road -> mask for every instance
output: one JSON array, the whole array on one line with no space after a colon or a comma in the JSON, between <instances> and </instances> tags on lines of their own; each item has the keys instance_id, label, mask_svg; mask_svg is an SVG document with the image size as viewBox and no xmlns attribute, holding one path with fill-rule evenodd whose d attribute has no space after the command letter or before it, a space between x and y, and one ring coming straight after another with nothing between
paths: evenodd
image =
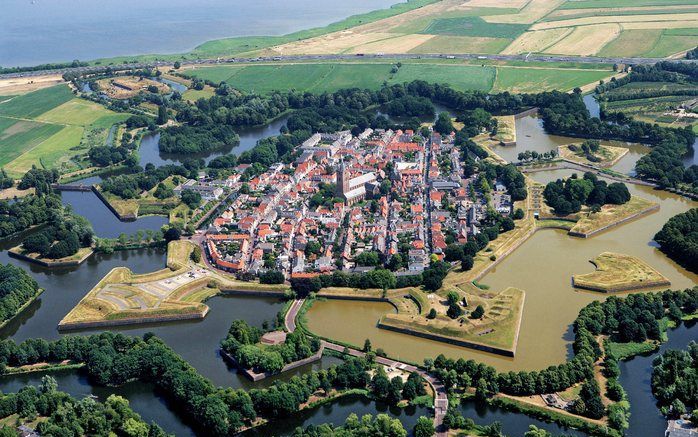
<instances>
[{"instance_id":1,"label":"road","mask_svg":"<svg viewBox=\"0 0 698 437\"><path fill-rule=\"evenodd\" d=\"M447 432L443 426L443 420L448 408L448 399L446 390L441 381L434 376L424 370L412 365L396 360L384 357L376 357L376 362L386 366L402 370L410 373L415 372L421 376L429 383L433 390L435 395L434 402L434 423L438 437L443 437L447 436ZM306 299L295 299L285 317L285 327L290 332L294 332L297 327L296 322L296 318ZM333 350L342 353L347 353L352 356L359 357L363 357L365 353L359 350L351 348L324 340L322 340L322 346L327 349Z\"/></svg>"},{"instance_id":2,"label":"road","mask_svg":"<svg viewBox=\"0 0 698 437\"><path fill-rule=\"evenodd\" d=\"M535 62L552 62L556 63L565 62L604 64L652 64L663 60L658 58L624 57L565 56L557 55L514 55L492 54L392 54L386 53L384 54L364 54L350 55L346 54L324 55L303 55L245 58L215 58L184 60L180 60L181 66L188 66L204 64L237 63L249 64L254 63L320 61L341 61L363 59L395 59L399 60L420 59L452 59L486 61L484 60ZM39 76L54 74L77 73L92 73L104 71L108 68L115 70L123 70L135 68L158 67L173 67L174 61L156 61L154 62L140 62L128 64L87 66L59 69L0 74L0 79ZM698 60L672 59L672 62L694 63Z\"/></svg>"}]
</instances>

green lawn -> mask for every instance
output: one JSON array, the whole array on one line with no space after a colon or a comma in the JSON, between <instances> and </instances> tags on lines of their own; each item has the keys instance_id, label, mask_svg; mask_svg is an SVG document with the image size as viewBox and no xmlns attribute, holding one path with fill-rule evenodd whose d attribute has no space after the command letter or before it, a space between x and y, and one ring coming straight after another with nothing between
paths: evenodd
<instances>
[{"instance_id":1,"label":"green lawn","mask_svg":"<svg viewBox=\"0 0 698 437\"><path fill-rule=\"evenodd\" d=\"M684 50L692 49L698 45L698 29L665 29L659 39L652 49L644 53L643 56L652 57L665 57Z\"/></svg>"},{"instance_id":2,"label":"green lawn","mask_svg":"<svg viewBox=\"0 0 698 437\"><path fill-rule=\"evenodd\" d=\"M112 115L116 113L107 109L102 105L87 100L74 98L69 101L42 114L36 117L37 120L61 124L84 126L92 124L104 116Z\"/></svg>"},{"instance_id":3,"label":"green lawn","mask_svg":"<svg viewBox=\"0 0 698 437\"><path fill-rule=\"evenodd\" d=\"M79 145L83 134L84 128L79 126L69 126L49 125L58 127L59 130L44 140L39 142L35 146L26 149L21 155L13 160L5 167L8 173L14 175L18 176L26 172L34 165L47 168L58 167L59 164L75 153L72 149Z\"/></svg>"},{"instance_id":4,"label":"green lawn","mask_svg":"<svg viewBox=\"0 0 698 437\"><path fill-rule=\"evenodd\" d=\"M648 29L644 30L634 29L632 30L623 30L617 38L606 44L598 54L600 56L625 56L629 57L636 56L641 56L653 49L662 35L662 29Z\"/></svg>"},{"instance_id":5,"label":"green lawn","mask_svg":"<svg viewBox=\"0 0 698 437\"><path fill-rule=\"evenodd\" d=\"M236 88L247 91L253 91L257 93L266 93L275 90L282 90L295 89L301 91L309 90L322 81L332 70L333 66L329 64L291 64L287 65L271 65L249 66L242 69L235 70L233 75L226 80L227 83Z\"/></svg>"},{"instance_id":6,"label":"green lawn","mask_svg":"<svg viewBox=\"0 0 698 437\"><path fill-rule=\"evenodd\" d=\"M410 82L414 80L424 80L433 83L447 83L457 90L473 90L490 91L493 85L495 77L495 68L487 66L457 65L415 64L403 64L399 71L390 82L395 83Z\"/></svg>"},{"instance_id":7,"label":"green lawn","mask_svg":"<svg viewBox=\"0 0 698 437\"><path fill-rule=\"evenodd\" d=\"M532 68L514 68L500 67L497 71L497 76L493 91L496 92L506 91L523 93L528 92L538 92L546 90L554 90L567 91L599 80L607 77L611 75L613 71L597 70L575 70Z\"/></svg>"},{"instance_id":8,"label":"green lawn","mask_svg":"<svg viewBox=\"0 0 698 437\"><path fill-rule=\"evenodd\" d=\"M514 39L526 31L529 25L525 24L489 23L477 16L469 16L471 17L443 18L434 20L422 33L428 34L445 35L452 35L476 37L489 37Z\"/></svg>"},{"instance_id":9,"label":"green lawn","mask_svg":"<svg viewBox=\"0 0 698 437\"><path fill-rule=\"evenodd\" d=\"M385 80L388 80L392 66L385 64L366 64L354 65L340 64L334 66L327 76L321 81L317 83L315 87L310 90L313 92L318 92L333 91L344 88L353 87L373 89L379 89Z\"/></svg>"},{"instance_id":10,"label":"green lawn","mask_svg":"<svg viewBox=\"0 0 698 437\"><path fill-rule=\"evenodd\" d=\"M53 87L41 89L24 95L18 96L9 101L0 104L0 115L4 115L25 118L34 118L70 100L74 97L70 89L67 85L62 84Z\"/></svg>"}]
</instances>

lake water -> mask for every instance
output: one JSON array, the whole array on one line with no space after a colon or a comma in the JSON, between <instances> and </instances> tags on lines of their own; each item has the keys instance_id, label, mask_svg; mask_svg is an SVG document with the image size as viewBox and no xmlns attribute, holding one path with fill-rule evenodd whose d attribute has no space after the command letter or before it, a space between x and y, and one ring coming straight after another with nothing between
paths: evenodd
<instances>
[{"instance_id":1,"label":"lake water","mask_svg":"<svg viewBox=\"0 0 698 437\"><path fill-rule=\"evenodd\" d=\"M84 60L118 56L156 53L163 54L186 52L209 40L235 36L258 35L281 35L300 30L327 25L351 15L389 7L399 0L354 0L350 1L332 0L258 0L253 2L244 0L203 0L194 2L179 0L153 0L149 1L131 0L4 0L0 23L0 66L22 66L79 59Z\"/></svg>"},{"instance_id":2,"label":"lake water","mask_svg":"<svg viewBox=\"0 0 698 437\"><path fill-rule=\"evenodd\" d=\"M232 153L239 155L244 152L253 148L261 138L279 135L281 127L285 125L290 116L286 115L275 120L265 126L261 126L235 129L239 136L239 143L234 146L228 146L215 150L200 153L190 154L164 153L159 151L159 145L160 133L147 134L143 137L138 151L139 155L139 164L144 167L150 162L156 166L181 163L185 159L203 159L207 163L216 157Z\"/></svg>"}]
</instances>

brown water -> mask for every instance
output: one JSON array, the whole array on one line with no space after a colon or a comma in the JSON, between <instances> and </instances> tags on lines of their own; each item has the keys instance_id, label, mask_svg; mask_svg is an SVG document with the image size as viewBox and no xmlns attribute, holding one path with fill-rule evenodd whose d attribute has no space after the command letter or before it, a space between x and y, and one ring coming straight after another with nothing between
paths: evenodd
<instances>
[{"instance_id":1,"label":"brown water","mask_svg":"<svg viewBox=\"0 0 698 437\"><path fill-rule=\"evenodd\" d=\"M569 137L553 135L548 135L543 128L543 120L540 118L528 116L516 120L517 143L513 146L496 146L493 151L509 162L517 162L519 153L524 152L528 150L537 152L541 154L553 150L557 150L558 146L581 142L581 139ZM613 170L627 174L634 174L634 170L635 164L640 157L648 152L649 148L641 144L616 141L601 141L601 144L610 146L625 147L629 149L628 153L612 167Z\"/></svg>"},{"instance_id":2,"label":"brown water","mask_svg":"<svg viewBox=\"0 0 698 437\"><path fill-rule=\"evenodd\" d=\"M561 230L543 230L538 232L480 281L498 291L511 285L526 291L524 311L516 357L512 359L376 328L379 317L392 309L391 305L348 301L333 301L317 302L307 314L309 328L318 334L362 346L364 338L370 338L374 348L381 347L391 355L415 362L443 353L447 356L470 358L490 364L501 370L524 369L539 369L562 362L571 352L571 324L582 307L595 299L604 299L605 294L575 290L571 285L571 275L593 271L593 267L588 261L604 251L612 251L637 256L651 264L670 280L674 289L691 287L698 283L698 276L687 271L673 262L656 249L652 239L655 234L669 218L698 204L672 194L640 186L628 185L632 194L644 197L660 204L660 210L647 216L585 240L569 237ZM532 174L533 178L542 183L570 175L570 170L557 170Z\"/></svg>"}]
</instances>

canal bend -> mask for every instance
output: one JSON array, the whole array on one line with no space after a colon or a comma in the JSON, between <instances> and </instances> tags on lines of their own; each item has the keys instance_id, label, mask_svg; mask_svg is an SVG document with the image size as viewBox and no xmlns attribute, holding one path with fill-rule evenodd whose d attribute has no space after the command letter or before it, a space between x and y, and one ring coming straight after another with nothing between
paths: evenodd
<instances>
[{"instance_id":1,"label":"canal bend","mask_svg":"<svg viewBox=\"0 0 698 437\"><path fill-rule=\"evenodd\" d=\"M415 372L425 379L430 385L434 392L434 425L437 431L437 436L442 437L447 436L447 432L443 426L443 420L448 408L448 399L445 387L439 379L424 370L413 365L385 357L376 357L376 362L386 366L399 369L410 373ZM285 327L288 332L293 332L297 329L296 319L299 312L305 302L305 299L295 299L291 305L285 317ZM362 351L325 340L322 340L321 347L352 356L358 357L362 357L366 354Z\"/></svg>"}]
</instances>

